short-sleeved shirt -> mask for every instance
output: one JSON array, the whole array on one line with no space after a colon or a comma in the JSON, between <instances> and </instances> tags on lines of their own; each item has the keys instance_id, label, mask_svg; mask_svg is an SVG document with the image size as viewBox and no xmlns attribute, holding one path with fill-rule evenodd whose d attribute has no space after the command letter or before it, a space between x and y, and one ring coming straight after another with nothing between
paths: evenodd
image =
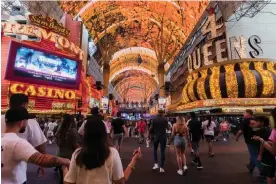
<instances>
[{"instance_id":1,"label":"short-sleeved shirt","mask_svg":"<svg viewBox=\"0 0 276 184\"><path fill-rule=\"evenodd\" d=\"M267 165L271 165L275 166L275 159L274 155L273 155L267 150L265 148L262 156L262 163L266 164ZM260 128L260 129L256 131L255 135L259 136L265 140L266 141L270 140L269 139L270 133L271 135L271 130L268 128ZM254 143L258 145L258 149L260 145L260 143L258 140L257 143Z\"/></svg>"},{"instance_id":2,"label":"short-sleeved shirt","mask_svg":"<svg viewBox=\"0 0 276 184\"><path fill-rule=\"evenodd\" d=\"M34 147L36 147L43 144L47 142L47 140L38 123L35 119L29 119L27 125L26 129L24 133L19 133L18 136L26 140ZM6 127L5 119L5 115L2 115L1 118L1 129L2 135L5 131Z\"/></svg>"},{"instance_id":3,"label":"short-sleeved shirt","mask_svg":"<svg viewBox=\"0 0 276 184\"><path fill-rule=\"evenodd\" d=\"M34 147L40 146L41 145L47 142L47 140L40 127L38 123L35 119L29 119L27 124L26 129L24 133L18 133L17 135L21 138L26 140ZM5 119L5 115L2 115L1 118L1 128L2 136L5 131L6 127ZM22 172L25 172L26 174L27 168L27 164L26 162L22 162L21 166Z\"/></svg>"},{"instance_id":4,"label":"short-sleeved shirt","mask_svg":"<svg viewBox=\"0 0 276 184\"><path fill-rule=\"evenodd\" d=\"M52 122L51 121L48 125L48 131L53 132L55 128L57 125L56 123Z\"/></svg>"},{"instance_id":5,"label":"short-sleeved shirt","mask_svg":"<svg viewBox=\"0 0 276 184\"><path fill-rule=\"evenodd\" d=\"M195 118L193 119L191 119L188 126L189 127L191 140L192 142L196 142L200 141L202 132L202 123Z\"/></svg>"},{"instance_id":6,"label":"short-sleeved shirt","mask_svg":"<svg viewBox=\"0 0 276 184\"><path fill-rule=\"evenodd\" d=\"M25 182L26 180L26 163L33 154L37 152L37 151L31 144L14 133L4 133L3 135L2 133L1 146L1 182L5 184L21 184Z\"/></svg>"},{"instance_id":7,"label":"short-sleeved shirt","mask_svg":"<svg viewBox=\"0 0 276 184\"><path fill-rule=\"evenodd\" d=\"M115 118L117 119L113 119L111 123L113 129L113 133L116 134L122 134L124 132L123 125L125 124L124 120L123 120L120 118Z\"/></svg>"},{"instance_id":8,"label":"short-sleeved shirt","mask_svg":"<svg viewBox=\"0 0 276 184\"><path fill-rule=\"evenodd\" d=\"M215 122L211 121L211 123L209 127L208 126L209 121L208 120L203 122L202 123L202 128L204 131L204 135L209 135L214 136L214 130L216 127L216 126Z\"/></svg>"},{"instance_id":9,"label":"short-sleeved shirt","mask_svg":"<svg viewBox=\"0 0 276 184\"><path fill-rule=\"evenodd\" d=\"M98 119L103 120L101 121L105 124L107 133L109 133L110 132L104 121L104 118L102 116L98 115L94 115L88 118L93 120L92 121L94 120L92 119L97 119L98 122ZM82 124L78 131L79 134L83 136L84 134L84 129L87 122L87 120L85 120Z\"/></svg>"},{"instance_id":10,"label":"short-sleeved shirt","mask_svg":"<svg viewBox=\"0 0 276 184\"><path fill-rule=\"evenodd\" d=\"M270 140L275 143L276 141L276 129L273 129L270 135L269 140Z\"/></svg>"},{"instance_id":11,"label":"short-sleeved shirt","mask_svg":"<svg viewBox=\"0 0 276 184\"><path fill-rule=\"evenodd\" d=\"M147 130L146 129L147 126L145 121L139 121L137 124L138 132L143 133Z\"/></svg>"},{"instance_id":12,"label":"short-sleeved shirt","mask_svg":"<svg viewBox=\"0 0 276 184\"><path fill-rule=\"evenodd\" d=\"M162 116L157 116L157 117L153 119L152 124L152 130L151 130L155 140L167 139L166 138L167 136L166 131L168 127L168 122L166 118Z\"/></svg>"},{"instance_id":13,"label":"short-sleeved shirt","mask_svg":"<svg viewBox=\"0 0 276 184\"><path fill-rule=\"evenodd\" d=\"M248 144L252 144L252 139L250 138L252 138L254 134L253 135L253 130L251 126L250 128L250 122L251 118L245 118L242 123L241 125L241 129L243 132L244 138L246 143Z\"/></svg>"},{"instance_id":14,"label":"short-sleeved shirt","mask_svg":"<svg viewBox=\"0 0 276 184\"><path fill-rule=\"evenodd\" d=\"M89 184L93 183L102 184L112 184L114 179L115 180L119 180L123 178L124 177L124 173L122 164L118 151L114 148L110 148L110 154L104 165L100 167L90 170L88 170L84 167L86 166L80 167L76 164L76 157L78 153L79 149L76 150L72 156L72 157L69 170L64 179L64 181L71 183L82 184Z\"/></svg>"}]
</instances>

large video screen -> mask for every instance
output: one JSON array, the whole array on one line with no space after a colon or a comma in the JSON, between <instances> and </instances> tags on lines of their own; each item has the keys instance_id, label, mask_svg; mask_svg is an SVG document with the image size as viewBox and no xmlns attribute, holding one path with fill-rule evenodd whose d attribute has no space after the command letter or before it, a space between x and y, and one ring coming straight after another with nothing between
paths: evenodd
<instances>
[{"instance_id":1,"label":"large video screen","mask_svg":"<svg viewBox=\"0 0 276 184\"><path fill-rule=\"evenodd\" d=\"M78 82L79 84L78 75L78 61L64 57L60 55L51 53L43 50L39 50L34 47L30 47L22 44L15 43L16 47L13 47L13 53L15 53L15 56L9 57L9 69L7 69L7 73L10 79L25 82L26 78L31 84L33 82L39 84L44 84L57 86L71 88L78 88Z\"/></svg>"},{"instance_id":2,"label":"large video screen","mask_svg":"<svg viewBox=\"0 0 276 184\"><path fill-rule=\"evenodd\" d=\"M66 83L74 83L76 79L77 73L77 62L69 59L60 57L31 49L26 47L22 47L17 50L14 68L14 74L18 76L26 77L30 77L59 82Z\"/></svg>"}]
</instances>

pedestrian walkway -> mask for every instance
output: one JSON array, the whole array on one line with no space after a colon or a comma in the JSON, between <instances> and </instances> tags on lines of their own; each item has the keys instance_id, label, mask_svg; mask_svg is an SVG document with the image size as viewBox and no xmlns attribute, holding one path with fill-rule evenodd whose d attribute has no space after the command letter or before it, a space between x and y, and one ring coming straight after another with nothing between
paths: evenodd
<instances>
[{"instance_id":1,"label":"pedestrian walkway","mask_svg":"<svg viewBox=\"0 0 276 184\"><path fill-rule=\"evenodd\" d=\"M215 157L209 159L207 152L207 147L205 142L201 142L201 146L200 148L204 169L200 171L196 170L194 166L191 163L191 159L189 154L187 151L188 165L188 172L183 176L176 175L177 167L173 146L167 149L165 168L166 172L163 174L151 170L153 166L153 157L152 148L148 148L144 145L139 145L137 141L133 139L126 139L123 144L121 156L124 167L126 167L130 160L134 149L140 146L142 150L143 156L137 165L128 183L133 184L150 184L154 183L163 184L202 184L204 181L204 184L253 184L258 183L255 176L250 176L246 168L246 165L248 161L248 154L246 151L246 147L243 141L236 142L232 139L231 142L216 142L214 147ZM57 184L58 180L57 175L52 168L46 170L45 176L42 178L36 178L36 167L32 165L29 165L28 170L28 184L33 184L37 183L42 184ZM47 148L47 152L54 154L55 152L55 146L50 144Z\"/></svg>"}]
</instances>

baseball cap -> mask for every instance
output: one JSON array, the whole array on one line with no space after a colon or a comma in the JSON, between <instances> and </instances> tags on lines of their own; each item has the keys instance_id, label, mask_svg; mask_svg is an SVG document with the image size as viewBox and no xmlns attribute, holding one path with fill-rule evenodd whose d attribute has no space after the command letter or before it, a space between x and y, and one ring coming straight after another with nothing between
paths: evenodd
<instances>
[{"instance_id":1,"label":"baseball cap","mask_svg":"<svg viewBox=\"0 0 276 184\"><path fill-rule=\"evenodd\" d=\"M13 108L8 110L5 115L5 121L8 122L17 122L19 121L31 119L31 118L26 108L22 107L18 107L20 108Z\"/></svg>"}]
</instances>

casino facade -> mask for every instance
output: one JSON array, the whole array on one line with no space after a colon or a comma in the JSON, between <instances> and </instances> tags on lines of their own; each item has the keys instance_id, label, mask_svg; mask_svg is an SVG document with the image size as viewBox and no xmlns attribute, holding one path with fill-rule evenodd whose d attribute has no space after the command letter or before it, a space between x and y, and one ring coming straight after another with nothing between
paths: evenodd
<instances>
[{"instance_id":1,"label":"casino facade","mask_svg":"<svg viewBox=\"0 0 276 184\"><path fill-rule=\"evenodd\" d=\"M1 78L2 86L2 102L1 106L3 113L8 107L8 97L14 93L24 93L30 97L30 111L36 113L46 113L75 112L88 113L91 106L98 104L107 113L114 114L119 107L127 111L145 111L155 115L158 109L165 109L170 113L184 113L192 111L200 112L237 113L241 114L247 107L259 112L267 112L276 106L276 54L275 50L276 40L273 36L276 28L276 20L273 13L260 13L264 12L275 12L275 7L268 1L244 2L238 1L232 2L194 1L188 3L184 1L174 2L153 2L149 1L133 2L114 1L80 2L58 1L60 2L40 3L43 7L52 6L57 7L51 14L55 17L47 17L45 12L36 10L31 2L23 2L30 8L32 15L28 15L28 24L21 24L9 21L2 22L2 74ZM33 77L27 77L21 73L14 76L14 63L17 46L11 47L13 42L31 48L35 48L45 53L76 62L78 67L69 67L65 65L56 66L56 71L62 69L75 72L73 79L65 76L53 78L43 74L45 80L38 79L41 74L29 72ZM40 63L47 62L47 67L53 64L57 65L61 60L51 61L51 55L46 60L42 59ZM25 35L29 39L18 39L17 35Z\"/></svg>"},{"instance_id":2,"label":"casino facade","mask_svg":"<svg viewBox=\"0 0 276 184\"><path fill-rule=\"evenodd\" d=\"M1 111L5 112L9 105L9 99L10 95L20 93L26 94L29 98L28 110L32 113L39 114L49 114L47 115L63 113L90 113L89 107L94 104L89 104L92 98L94 102L99 102L102 96L101 92L93 88L92 85L96 81L90 76L86 76L84 72L84 66L82 58L83 52L78 46L77 42L72 41L60 32L51 32L51 29L45 29L38 25L22 25L17 23L3 22L2 27L1 45L2 47L2 63L1 68L2 72L1 81ZM39 52L45 61L39 60L40 64L48 65L55 64L55 61L50 58L63 57L78 61L78 67L76 70L76 79L75 83L69 82L74 85L67 85L65 80L58 83L52 82L54 78L47 79L45 76L44 80L38 79L43 71L26 70L30 75L26 76L24 71L21 78L20 74L16 76L15 69L13 61L18 59L10 57L17 57L20 48L23 48L29 52ZM40 39L40 41L19 40L10 37L10 34L24 35L33 36ZM36 16L36 19L46 19L48 17ZM63 30L68 30L67 28L60 26L59 28ZM24 57L23 53L20 57ZM57 21L50 19L54 22Z\"/></svg>"},{"instance_id":3,"label":"casino facade","mask_svg":"<svg viewBox=\"0 0 276 184\"><path fill-rule=\"evenodd\" d=\"M200 112L207 111L215 113L236 113L241 114L245 109L250 108L260 113L267 112L276 106L276 55L272 48L275 43L275 38L268 37L269 33L273 34L273 28L262 28L262 21L269 22L275 22L270 15L257 14L250 18L238 13L242 13L241 6L237 5L238 8L231 15L231 8L228 10L218 4L208 11L194 30L194 34L190 36L190 40L186 42L176 60L170 71L172 84L175 91L171 94L172 104L168 106L168 111L181 113L193 111ZM270 11L273 6L265 5L265 10ZM182 93L182 97L179 97L178 93Z\"/></svg>"}]
</instances>

